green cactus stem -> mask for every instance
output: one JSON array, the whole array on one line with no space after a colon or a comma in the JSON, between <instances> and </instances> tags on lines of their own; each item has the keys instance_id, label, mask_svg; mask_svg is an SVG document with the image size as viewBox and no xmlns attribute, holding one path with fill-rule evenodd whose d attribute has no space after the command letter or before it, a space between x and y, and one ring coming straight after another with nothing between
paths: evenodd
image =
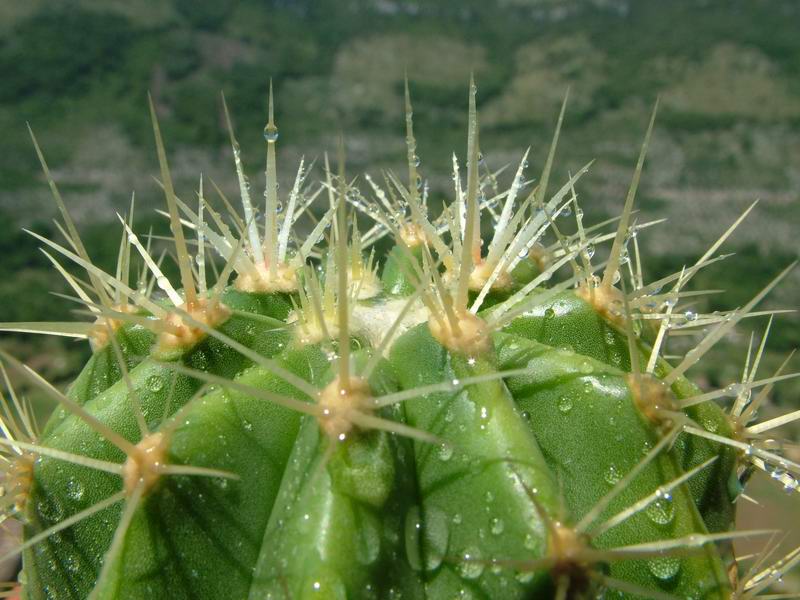
<instances>
[{"instance_id":1,"label":"green cactus stem","mask_svg":"<svg viewBox=\"0 0 800 600\"><path fill-rule=\"evenodd\" d=\"M118 266L112 275L94 266L37 144L36 148L63 220L66 245L35 235L92 319L77 323L1 323L3 330L71 336L91 341L94 355L65 393L13 358L2 352L4 496L3 517L22 521L24 536L4 561L22 554L21 582L26 599L296 599L756 598L799 561L798 550L745 571L734 558L733 541L771 532L735 530L735 506L750 472L761 468L789 491L796 490L800 467L782 454L772 431L800 417L796 412L760 421L755 416L774 384L795 374L756 376L764 342L753 352L736 387L703 392L687 378L687 371L742 319L757 316L756 306L788 271L781 272L752 302L726 313L699 315L681 309L693 274L721 259L715 252L742 219L738 219L695 264L657 282L645 283L637 235L655 223L632 223L633 206L655 118L654 110L620 218L586 227L575 191L589 164L553 192L549 187L566 98L542 172L531 186L526 151L508 187L498 192L494 173L482 174L475 82L469 92L466 174L453 160L454 197L436 217L416 152L410 94L406 84L407 183L388 173L382 186L368 176L361 191L345 172L344 140L339 143L336 174L327 164L319 183L311 183L304 161L289 192L279 194L276 175L278 135L270 87L267 127L264 209L256 208L225 104L243 212L206 198L201 178L195 206L177 196L153 104L153 129L180 282L165 277L156 248L134 233L133 207L123 219ZM41 432L12 383L23 378L53 399L58 407ZM699 334L695 347L676 361L663 358L669 337L677 329ZM387 235L395 240L384 257L373 249ZM138 264L144 273L134 282L129 273ZM599 264L594 252L611 241Z\"/></svg>"}]
</instances>

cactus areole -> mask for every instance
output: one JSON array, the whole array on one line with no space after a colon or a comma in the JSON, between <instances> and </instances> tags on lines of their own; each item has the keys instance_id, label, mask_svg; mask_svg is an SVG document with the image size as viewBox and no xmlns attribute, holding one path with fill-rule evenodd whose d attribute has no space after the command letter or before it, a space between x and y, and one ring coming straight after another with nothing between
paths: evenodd
<instances>
[{"instance_id":1,"label":"cactus areole","mask_svg":"<svg viewBox=\"0 0 800 600\"><path fill-rule=\"evenodd\" d=\"M755 412L775 382L791 374L755 375L764 345L753 347L742 381L721 391L701 391L683 376L771 290L785 271L750 302L729 312L698 315L682 308L692 276L721 258L716 251L741 218L695 263L655 282L646 282L636 236L653 224L632 221L633 204L653 126L654 111L619 219L586 225L576 191L588 165L557 186L549 182L566 99L542 171L528 179L527 151L515 172L501 176L488 169L480 151L475 85L470 84L466 156L453 159L453 200L434 205L420 170L406 85L407 176L347 178L344 144L316 177L302 161L291 190L278 192L276 171L278 138L270 91L264 205L254 203L230 117L228 123L242 208L202 183L178 197L152 103L152 123L180 281L164 276L158 243L134 233L133 206L122 222L117 270L107 273L93 264L37 144L37 151L60 212L67 244L34 235L92 318L78 323L1 323L3 330L64 335L91 341L94 355L64 393L3 352L3 517L22 521L24 536L4 560L23 555L19 584L26 599L290 599L755 598L797 561L792 555L739 576L733 541L766 533L735 530L735 502L752 470L767 470L788 490L796 489L800 466L783 456L770 431L797 416L758 422ZM48 423L40 429L15 386L24 380L59 403ZM697 343L683 358L663 359L670 335L676 330L697 334Z\"/></svg>"}]
</instances>

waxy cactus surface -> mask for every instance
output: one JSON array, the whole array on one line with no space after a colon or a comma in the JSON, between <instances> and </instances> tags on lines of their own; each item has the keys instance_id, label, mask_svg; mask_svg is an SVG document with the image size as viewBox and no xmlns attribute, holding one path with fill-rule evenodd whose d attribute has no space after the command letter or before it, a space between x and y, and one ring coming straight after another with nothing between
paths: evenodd
<instances>
[{"instance_id":1,"label":"waxy cactus surface","mask_svg":"<svg viewBox=\"0 0 800 600\"><path fill-rule=\"evenodd\" d=\"M26 599L280 599L755 598L766 592L800 559L800 551L768 558L772 532L735 530L735 504L752 469L766 470L789 492L796 488L800 467L782 454L773 431L798 417L796 413L759 422L756 413L774 383L792 374L758 374L764 342L752 348L741 381L723 390L703 392L684 377L715 343L753 312L786 270L750 302L727 313L697 314L681 306L699 291L686 289L693 276L722 258L717 252L741 218L696 262L659 281L645 282L637 236L654 223L635 223L634 201L655 117L653 113L620 218L597 224L584 223L577 190L589 164L556 187L550 178L566 100L543 169L531 176L526 152L506 188L481 158L475 85L470 85L466 157L453 158L453 197L435 208L417 158L410 97L406 86L407 176L350 178L345 170L345 139L318 176L302 161L292 188L278 191L276 171L278 136L270 93L263 209L254 201L230 118L228 122L242 209L204 183L181 199L174 188L155 112L152 119L179 283L164 276L159 242L134 232L133 209L123 218L118 267L110 274L94 265L37 145L37 150L61 215L65 242L36 237L91 319L72 323L3 323L1 329L79 337L91 342L94 355L65 393L3 352L3 514L22 521L25 534L11 557L22 554L21 582ZM13 383L27 380L59 405L41 430ZM676 360L662 358L669 336L677 331L697 334L695 348ZM752 567L734 556L734 542L743 537L759 538L766 549Z\"/></svg>"}]
</instances>

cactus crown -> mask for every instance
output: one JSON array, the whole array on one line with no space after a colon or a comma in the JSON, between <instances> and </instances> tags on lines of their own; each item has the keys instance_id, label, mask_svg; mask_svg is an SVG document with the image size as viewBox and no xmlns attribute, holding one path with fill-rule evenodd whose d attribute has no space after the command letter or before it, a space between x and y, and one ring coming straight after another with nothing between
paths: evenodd
<instances>
[{"instance_id":1,"label":"cactus crown","mask_svg":"<svg viewBox=\"0 0 800 600\"><path fill-rule=\"evenodd\" d=\"M169 282L154 244L134 234L133 205L123 218L117 271L109 274L93 264L34 137L34 144L63 220L64 244L34 234L91 319L72 323L1 323L2 330L61 335L90 340L94 355L65 394L5 352L0 365L7 393L2 404L3 517L23 522L24 538L3 560L23 553L22 581L28 598L594 598L753 598L763 594L800 560L800 549L770 559L775 541L765 531L735 531L735 503L753 469L766 470L789 491L797 490L800 466L785 456L772 431L800 417L797 412L759 421L756 414L774 384L795 374L756 376L774 311L754 311L791 265L746 305L727 313L699 315L681 306L699 293L685 289L695 273L724 258L715 253L752 206L692 266L646 284L636 234L656 223L635 223L634 202L656 114L651 118L620 218L586 227L575 186L591 165L585 165L553 194L550 176L567 104L564 100L544 166L536 181L526 180L527 150L506 189L481 157L475 83L470 81L465 175L453 155L453 200L434 216L418 158L408 83L405 92L408 181L388 172L382 185L368 175L364 191L347 178L342 140L333 173L326 155L322 180L312 185L304 159L288 194L279 194L276 170L278 138L270 85L262 226L224 100L243 212L241 216L219 189L216 209L199 182L196 209L177 196L152 101L153 128L180 282ZM743 318L771 314L761 345L749 352L741 383L702 393L684 374ZM59 408L40 432L24 399L16 394L6 366L56 400ZM748 570L733 553L733 540L766 535L765 551ZM675 332L700 334L698 344L671 365L663 357L666 341ZM389 235L395 244L385 257L375 254L376 243ZM611 242L606 261L596 263L595 247ZM143 269L134 283L130 272L140 258ZM490 221L494 232L484 243L483 230ZM715 401L734 395L727 410Z\"/></svg>"}]
</instances>

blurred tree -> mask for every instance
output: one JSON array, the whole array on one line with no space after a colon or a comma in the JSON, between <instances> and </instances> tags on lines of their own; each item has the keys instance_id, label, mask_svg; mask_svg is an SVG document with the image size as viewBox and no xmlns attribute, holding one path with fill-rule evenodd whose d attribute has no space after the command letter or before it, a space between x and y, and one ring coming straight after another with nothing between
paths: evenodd
<instances>
[{"instance_id":1,"label":"blurred tree","mask_svg":"<svg viewBox=\"0 0 800 600\"><path fill-rule=\"evenodd\" d=\"M190 26L212 31L220 29L234 10L238 2L234 0L175 0L174 5L181 17L185 19Z\"/></svg>"},{"instance_id":2,"label":"blurred tree","mask_svg":"<svg viewBox=\"0 0 800 600\"><path fill-rule=\"evenodd\" d=\"M116 69L123 61L125 48L136 33L129 20L117 15L85 11L73 8L68 10L44 11L20 23L0 46L0 70L3 74L3 84L0 88L0 102L15 103L30 97L45 101L82 92L103 75Z\"/></svg>"}]
</instances>

